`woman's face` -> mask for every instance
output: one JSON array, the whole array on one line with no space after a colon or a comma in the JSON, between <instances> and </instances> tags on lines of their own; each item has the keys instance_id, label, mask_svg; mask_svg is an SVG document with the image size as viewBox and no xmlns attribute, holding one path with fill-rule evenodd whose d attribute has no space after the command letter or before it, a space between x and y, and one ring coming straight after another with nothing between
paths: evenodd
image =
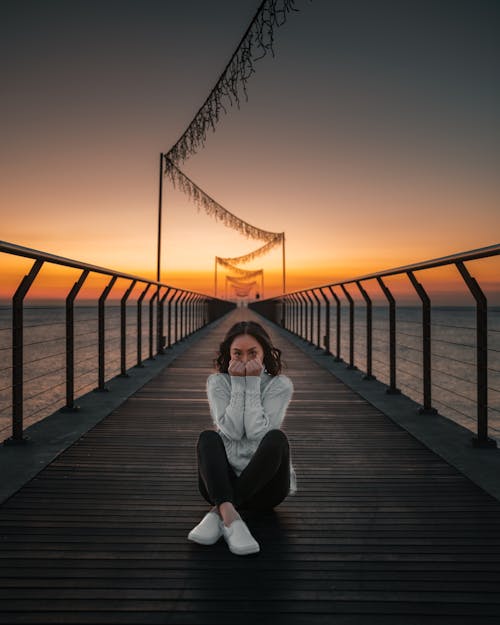
<instances>
[{"instance_id":1,"label":"woman's face","mask_svg":"<svg viewBox=\"0 0 500 625\"><path fill-rule=\"evenodd\" d=\"M264 353L263 349L258 341L252 336L245 333L234 338L230 347L230 358L245 363L253 359L257 359L261 364L263 363Z\"/></svg>"}]
</instances>

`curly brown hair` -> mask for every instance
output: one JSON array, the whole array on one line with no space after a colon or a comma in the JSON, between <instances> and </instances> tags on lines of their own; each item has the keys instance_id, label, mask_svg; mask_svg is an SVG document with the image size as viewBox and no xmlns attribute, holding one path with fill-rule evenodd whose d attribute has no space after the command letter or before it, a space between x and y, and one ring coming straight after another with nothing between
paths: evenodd
<instances>
[{"instance_id":1,"label":"curly brown hair","mask_svg":"<svg viewBox=\"0 0 500 625\"><path fill-rule=\"evenodd\" d=\"M251 321L242 321L233 325L229 330L219 347L219 351L217 356L214 360L214 365L219 373L227 373L230 360L230 348L233 341L237 336L244 334L250 335L258 341L264 351L263 363L265 370L272 376L277 376L282 370L281 351L273 345L267 332L259 323Z\"/></svg>"}]
</instances>

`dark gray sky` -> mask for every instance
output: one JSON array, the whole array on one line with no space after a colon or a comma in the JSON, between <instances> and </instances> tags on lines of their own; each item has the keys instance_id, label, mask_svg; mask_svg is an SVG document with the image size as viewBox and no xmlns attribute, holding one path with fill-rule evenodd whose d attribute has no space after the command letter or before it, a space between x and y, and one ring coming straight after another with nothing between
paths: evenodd
<instances>
[{"instance_id":1,"label":"dark gray sky","mask_svg":"<svg viewBox=\"0 0 500 625\"><path fill-rule=\"evenodd\" d=\"M185 171L225 206L260 228L288 232L290 270L307 269L311 276L370 270L495 243L498 237L500 3L496 1L297 0L298 13L276 32L276 58L260 60L249 84L249 102L229 112L202 150L184 165ZM1 98L0 195L4 239L117 268L141 271L154 267L158 153L169 149L189 123L221 72L260 2L253 0L176 0L29 0L3 3L0 31ZM172 190L165 256L166 266L174 273L184 266L201 272L211 270L214 255L237 255L249 251L253 244L213 223ZM185 250L186 231L196 250Z\"/></svg>"}]
</instances>

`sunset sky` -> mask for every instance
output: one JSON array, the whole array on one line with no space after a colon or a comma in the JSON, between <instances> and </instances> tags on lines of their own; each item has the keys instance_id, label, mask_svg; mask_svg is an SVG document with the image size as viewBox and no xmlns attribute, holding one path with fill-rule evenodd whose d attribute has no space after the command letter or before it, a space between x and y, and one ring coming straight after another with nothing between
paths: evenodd
<instances>
[{"instance_id":1,"label":"sunset sky","mask_svg":"<svg viewBox=\"0 0 500 625\"><path fill-rule=\"evenodd\" d=\"M248 85L249 100L223 116L215 132L208 135L205 147L181 166L184 172L223 206L257 227L286 234L287 288L296 289L498 243L500 230L499 115L500 3L494 0L441 1L296 0L298 10L275 34L276 56L260 60ZM29 0L4 4L0 32L2 90L0 158L1 240L151 278L156 274L158 160L179 138L217 80L261 0L85 0ZM263 245L221 225L200 211L167 181L165 185L162 279L170 284L213 294L214 257L240 256ZM280 248L244 267L265 270L266 297L281 292L281 252ZM1 254L0 296L6 296L29 263L13 263ZM499 262L482 262L477 271L492 293L498 289ZM73 281L74 271L56 276L47 272L44 285L52 295Z\"/></svg>"}]
</instances>

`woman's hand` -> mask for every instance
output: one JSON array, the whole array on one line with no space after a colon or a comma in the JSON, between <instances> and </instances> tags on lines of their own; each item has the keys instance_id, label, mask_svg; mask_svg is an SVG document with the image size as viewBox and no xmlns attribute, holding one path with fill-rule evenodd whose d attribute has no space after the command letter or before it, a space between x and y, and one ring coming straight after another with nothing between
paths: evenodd
<instances>
[{"instance_id":1,"label":"woman's hand","mask_svg":"<svg viewBox=\"0 0 500 625\"><path fill-rule=\"evenodd\" d=\"M245 377L246 374L245 369L245 363L240 361L231 359L229 363L228 370L229 375L234 376L241 377Z\"/></svg>"},{"instance_id":2,"label":"woman's hand","mask_svg":"<svg viewBox=\"0 0 500 625\"><path fill-rule=\"evenodd\" d=\"M261 362L256 358L249 360L246 364L246 376L260 376L263 370L263 366Z\"/></svg>"}]
</instances>

